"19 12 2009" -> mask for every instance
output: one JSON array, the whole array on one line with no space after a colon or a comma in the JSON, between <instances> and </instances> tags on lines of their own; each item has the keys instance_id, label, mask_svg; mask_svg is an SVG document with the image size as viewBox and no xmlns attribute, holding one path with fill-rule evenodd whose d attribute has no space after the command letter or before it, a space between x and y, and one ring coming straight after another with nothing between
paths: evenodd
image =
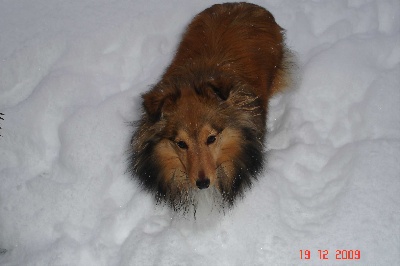
<instances>
[{"instance_id":1,"label":"19 12 2009","mask_svg":"<svg viewBox=\"0 0 400 266\"><path fill-rule=\"evenodd\" d=\"M333 259L340 260L360 260L361 256L361 251L359 250L354 250L336 249L335 252L335 258ZM329 260L329 254L330 254L329 250L325 250L319 249L317 255L318 253L318 258L321 260ZM300 250L300 259L303 260L307 260L311 259L311 251L309 250Z\"/></svg>"}]
</instances>

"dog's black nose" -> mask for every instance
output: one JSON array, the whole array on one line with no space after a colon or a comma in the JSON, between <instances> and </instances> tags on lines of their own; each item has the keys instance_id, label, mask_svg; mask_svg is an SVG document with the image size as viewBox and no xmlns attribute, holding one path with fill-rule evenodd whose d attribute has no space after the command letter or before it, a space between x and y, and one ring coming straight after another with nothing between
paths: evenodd
<instances>
[{"instance_id":1,"label":"dog's black nose","mask_svg":"<svg viewBox=\"0 0 400 266\"><path fill-rule=\"evenodd\" d=\"M196 186L200 189L204 189L208 188L210 184L210 180L207 178L205 179L200 179L196 181Z\"/></svg>"}]
</instances>

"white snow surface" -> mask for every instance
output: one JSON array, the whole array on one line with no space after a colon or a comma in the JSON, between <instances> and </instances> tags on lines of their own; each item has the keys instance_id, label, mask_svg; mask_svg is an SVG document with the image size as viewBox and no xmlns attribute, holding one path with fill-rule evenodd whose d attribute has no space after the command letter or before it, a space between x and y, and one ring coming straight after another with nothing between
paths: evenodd
<instances>
[{"instance_id":1,"label":"white snow surface","mask_svg":"<svg viewBox=\"0 0 400 266\"><path fill-rule=\"evenodd\" d=\"M270 101L269 132L266 144L268 149L266 167L259 179L233 209L224 214L209 214L195 220L177 215L167 208L156 206L152 196L142 191L126 170L130 138L133 130L129 123L138 119L140 114L140 95L156 82L172 58L182 32L192 17L217 1L91 0L74 1L26 0L1 0L0 5L0 111L3 115L0 143L0 265L371 265L400 265L400 2L396 0L278 1L253 1L271 11L280 25L285 28L288 47L297 53L299 69L296 75L298 83ZM336 257L336 250L360 250L360 260L341 260ZM318 250L326 251L328 260L320 260ZM311 259L304 259L305 250L311 251Z\"/></svg>"}]
</instances>

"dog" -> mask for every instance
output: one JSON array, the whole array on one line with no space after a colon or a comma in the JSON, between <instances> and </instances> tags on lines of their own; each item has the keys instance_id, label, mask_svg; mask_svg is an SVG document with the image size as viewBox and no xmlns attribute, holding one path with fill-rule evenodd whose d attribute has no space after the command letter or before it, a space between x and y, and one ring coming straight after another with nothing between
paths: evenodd
<instances>
[{"instance_id":1,"label":"dog","mask_svg":"<svg viewBox=\"0 0 400 266\"><path fill-rule=\"evenodd\" d=\"M142 115L136 126L131 142L130 171L143 189L155 195L158 203L165 202L175 211L188 211L199 203L196 195L204 191L210 191L218 206L231 208L257 178L264 165L264 143L266 131L267 110L269 99L289 84L290 52L286 47L284 41L284 30L276 23L272 14L262 7L248 3L226 3L213 5L196 15L185 31L174 58L158 82L146 93L142 95Z\"/></svg>"}]
</instances>

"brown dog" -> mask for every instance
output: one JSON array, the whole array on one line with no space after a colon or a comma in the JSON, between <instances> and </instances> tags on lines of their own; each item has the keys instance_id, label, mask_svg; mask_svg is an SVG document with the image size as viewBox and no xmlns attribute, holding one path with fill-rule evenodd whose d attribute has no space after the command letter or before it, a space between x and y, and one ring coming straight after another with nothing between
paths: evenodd
<instances>
[{"instance_id":1,"label":"brown dog","mask_svg":"<svg viewBox=\"0 0 400 266\"><path fill-rule=\"evenodd\" d=\"M186 211L197 204L195 195L202 189L213 190L214 194L220 196L222 206L232 206L236 197L243 194L244 188L249 187L263 167L263 144L266 128L268 100L285 86L287 82L288 51L284 45L282 29L275 21L271 13L259 6L247 3L228 3L214 5L197 15L190 24L183 36L174 59L163 75L161 79L150 91L143 95L143 106L144 112L132 139L131 169L133 176L139 180L143 188L155 194L159 202L167 202L173 209Z\"/></svg>"}]
</instances>

